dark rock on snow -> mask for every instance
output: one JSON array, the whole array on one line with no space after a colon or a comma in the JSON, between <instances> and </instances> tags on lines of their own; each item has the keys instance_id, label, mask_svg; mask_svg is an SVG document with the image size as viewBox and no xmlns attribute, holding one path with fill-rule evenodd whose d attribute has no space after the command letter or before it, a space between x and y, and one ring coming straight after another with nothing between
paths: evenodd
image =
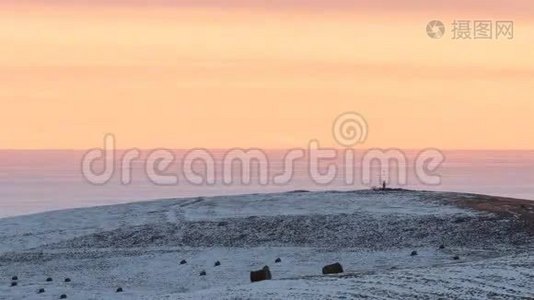
<instances>
[{"instance_id":1,"label":"dark rock on snow","mask_svg":"<svg viewBox=\"0 0 534 300\"><path fill-rule=\"evenodd\" d=\"M256 282L265 280L269 280L272 278L270 270L268 266L264 266L261 270L255 271L251 271L250 276L251 283L252 282Z\"/></svg>"},{"instance_id":2,"label":"dark rock on snow","mask_svg":"<svg viewBox=\"0 0 534 300\"><path fill-rule=\"evenodd\" d=\"M333 264L327 265L323 267L322 272L324 274L331 274L342 273L344 272L343 269L342 265L339 263L335 263Z\"/></svg>"}]
</instances>

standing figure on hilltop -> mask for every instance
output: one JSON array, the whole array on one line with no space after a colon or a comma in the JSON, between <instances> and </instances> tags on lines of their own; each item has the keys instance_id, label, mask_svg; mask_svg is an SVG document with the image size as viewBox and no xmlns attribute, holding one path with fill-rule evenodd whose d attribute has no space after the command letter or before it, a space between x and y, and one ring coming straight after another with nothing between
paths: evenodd
<instances>
[{"instance_id":1,"label":"standing figure on hilltop","mask_svg":"<svg viewBox=\"0 0 534 300\"><path fill-rule=\"evenodd\" d=\"M386 183L385 179L382 183L382 189L385 190L386 190Z\"/></svg>"}]
</instances>

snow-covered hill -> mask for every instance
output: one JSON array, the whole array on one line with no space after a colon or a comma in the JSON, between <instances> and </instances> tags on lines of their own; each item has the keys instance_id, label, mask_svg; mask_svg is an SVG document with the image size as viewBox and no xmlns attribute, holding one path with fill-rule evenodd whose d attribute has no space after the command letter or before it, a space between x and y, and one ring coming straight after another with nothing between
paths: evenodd
<instances>
[{"instance_id":1,"label":"snow-covered hill","mask_svg":"<svg viewBox=\"0 0 534 300\"><path fill-rule=\"evenodd\" d=\"M393 191L313 192L297 191L288 193L163 200L110 206L60 211L0 220L0 299L57 299L64 293L70 299L285 299L414 298L462 298L469 299L534 297L533 288L534 282L533 233L530 222L534 208L529 201L502 199L485 196L453 193L392 190ZM249 272L265 265L270 267L274 280L250 284ZM342 274L325 276L320 273L323 265L340 261L346 271ZM17 286L11 287L11 276L18 276ZM122 287L125 292L115 293L117 287ZM206 276L199 276L201 271L206 271ZM36 294L41 287L46 292ZM63 282L68 277L72 282Z\"/></svg>"}]
</instances>

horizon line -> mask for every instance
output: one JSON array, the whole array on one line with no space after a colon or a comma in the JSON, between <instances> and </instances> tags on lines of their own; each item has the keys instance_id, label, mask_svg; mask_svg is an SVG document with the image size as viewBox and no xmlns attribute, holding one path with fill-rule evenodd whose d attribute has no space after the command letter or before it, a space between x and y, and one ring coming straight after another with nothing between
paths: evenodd
<instances>
[{"instance_id":1,"label":"horizon line","mask_svg":"<svg viewBox=\"0 0 534 300\"><path fill-rule=\"evenodd\" d=\"M395 149L407 151L417 151L427 149L434 149L442 151L534 151L534 148L531 149L527 148L442 148L429 146L429 147L408 148L398 147L374 147L362 148L340 147L321 147L321 149L328 149L343 150L350 149L358 151L362 151L374 149L393 150ZM140 151L151 151L159 149L185 151L205 149L206 150L231 150L235 149L250 150L258 149L259 150L274 151L298 149L307 149L304 147L282 147L278 148L256 147L196 147L184 148L162 147L145 148L131 147L126 148L116 148L115 151L127 151L132 149L136 149ZM0 148L0 151L86 151L94 149L102 149L102 147L92 147L90 148Z\"/></svg>"}]
</instances>

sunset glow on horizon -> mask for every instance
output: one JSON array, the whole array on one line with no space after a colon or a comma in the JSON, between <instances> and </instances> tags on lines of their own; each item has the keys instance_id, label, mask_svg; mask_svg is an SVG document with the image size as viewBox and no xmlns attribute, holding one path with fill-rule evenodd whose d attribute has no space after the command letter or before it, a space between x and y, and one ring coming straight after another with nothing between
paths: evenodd
<instances>
[{"instance_id":1,"label":"sunset glow on horizon","mask_svg":"<svg viewBox=\"0 0 534 300\"><path fill-rule=\"evenodd\" d=\"M261 1L229 1L224 5L214 1L159 1L151 5L138 1L103 1L87 4L80 1L55 1L46 5L39 1L7 1L0 4L0 93L0 149L83 149L101 146L105 134L114 133L119 148L263 147L268 148L305 147L311 139L318 139L322 146L338 146L331 135L333 119L345 111L356 111L365 117L369 126L369 136L363 147L466 149L534 149L534 139L530 136L534 126L534 14L534 1L488 1L487 10L476 9L475 1L450 1L450 10L438 4L421 7L411 0L398 1L389 9L385 1L331 1L327 10L323 1L274 1L268 5ZM514 20L514 39L451 40L451 22L458 20ZM425 32L425 25L433 19L442 20L447 30L443 39L430 39Z\"/></svg>"}]
</instances>

